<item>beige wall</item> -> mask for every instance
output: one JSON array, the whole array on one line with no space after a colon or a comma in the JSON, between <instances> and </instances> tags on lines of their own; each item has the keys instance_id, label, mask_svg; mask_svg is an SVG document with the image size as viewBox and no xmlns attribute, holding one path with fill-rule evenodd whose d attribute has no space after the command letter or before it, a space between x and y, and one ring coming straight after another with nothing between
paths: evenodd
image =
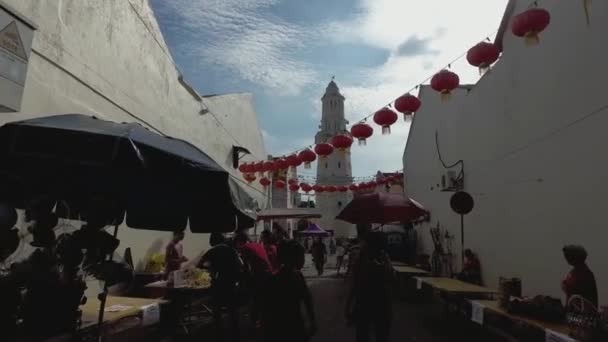
<instances>
[{"instance_id":1,"label":"beige wall","mask_svg":"<svg viewBox=\"0 0 608 342\"><path fill-rule=\"evenodd\" d=\"M49 114L72 113L90 114L106 119L121 122L139 122L156 131L187 140L203 150L229 171L263 208L267 199L256 182L252 187L243 184L240 173L231 166L231 149L234 144L248 148L252 153L245 161L264 158L266 153L250 94L232 94L201 98L178 79L179 74L171 59L153 13L146 0L103 0L69 1L2 0L39 26L35 35L21 113L0 114L0 124ZM131 247L136 262L149 252L163 249L170 234L136 230L123 227L120 232L121 248ZM190 257L198 255L207 245L207 236L187 234L185 245L186 254ZM211 113L199 114L205 107Z\"/></svg>"},{"instance_id":2,"label":"beige wall","mask_svg":"<svg viewBox=\"0 0 608 342\"><path fill-rule=\"evenodd\" d=\"M472 194L476 202L474 211L465 218L465 245L478 252L481 259L485 283L495 287L499 276L521 276L525 295L546 294L561 297L560 282L569 268L563 259L561 249L564 244L580 244L586 247L590 256L588 260L597 278L601 302L608 302L608 225L606 221L608 160L605 156L608 98L606 94L606 80L608 76L607 51L605 34L608 30L608 2L598 1L591 6L591 26L587 26L581 1L539 1L540 5L550 10L552 17L551 25L541 37L541 45L527 48L521 38L514 38L508 28L504 41L504 54L493 70L482 78L470 92L460 89L448 103L441 103L437 94L428 87L421 89L422 109L416 114L404 156L404 165L408 195L419 201L431 211L431 222L418 228L427 252L433 250L428 228L439 222L460 240L459 217L449 209L450 194L438 191L442 169L435 146L434 133L438 130L441 153L448 164L461 159L465 161L465 190ZM519 13L530 2L518 1L515 13Z\"/></svg>"}]
</instances>

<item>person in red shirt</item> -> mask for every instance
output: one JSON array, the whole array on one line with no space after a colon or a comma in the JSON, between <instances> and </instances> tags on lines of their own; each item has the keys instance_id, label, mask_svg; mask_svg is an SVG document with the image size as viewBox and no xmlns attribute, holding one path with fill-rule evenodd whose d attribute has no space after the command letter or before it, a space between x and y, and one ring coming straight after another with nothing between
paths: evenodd
<instances>
[{"instance_id":1,"label":"person in red shirt","mask_svg":"<svg viewBox=\"0 0 608 342\"><path fill-rule=\"evenodd\" d=\"M166 261L165 274L168 278L171 273L181 268L182 263L189 261L183 254L183 247L181 241L185 238L185 233L183 229L174 231L172 240L168 244L166 247L165 259Z\"/></svg>"},{"instance_id":2,"label":"person in red shirt","mask_svg":"<svg viewBox=\"0 0 608 342\"><path fill-rule=\"evenodd\" d=\"M462 271L458 276L458 279L467 282L475 284L481 285L481 267L480 262L476 255L469 249L464 250L464 263Z\"/></svg>"},{"instance_id":3,"label":"person in red shirt","mask_svg":"<svg viewBox=\"0 0 608 342\"><path fill-rule=\"evenodd\" d=\"M566 304L573 295L578 295L588 300L597 307L598 303L598 297L596 281L593 273L587 265L586 263L587 253L583 247L579 246L570 245L563 248L563 253L567 263L573 267L562 282L562 289L566 296Z\"/></svg>"},{"instance_id":4,"label":"person in red shirt","mask_svg":"<svg viewBox=\"0 0 608 342\"><path fill-rule=\"evenodd\" d=\"M263 246L259 243L250 242L248 235L244 232L238 232L234 238L235 246L242 259L250 280L250 288L252 300L251 318L256 326L260 324L259 319L263 293L265 287L268 280L271 276L273 270L266 251Z\"/></svg>"},{"instance_id":5,"label":"person in red shirt","mask_svg":"<svg viewBox=\"0 0 608 342\"><path fill-rule=\"evenodd\" d=\"M279 267L277 252L277 246L274 242L273 236L270 231L266 230L261 233L261 240L268 257L270 263L272 267L273 272L278 271Z\"/></svg>"}]
</instances>

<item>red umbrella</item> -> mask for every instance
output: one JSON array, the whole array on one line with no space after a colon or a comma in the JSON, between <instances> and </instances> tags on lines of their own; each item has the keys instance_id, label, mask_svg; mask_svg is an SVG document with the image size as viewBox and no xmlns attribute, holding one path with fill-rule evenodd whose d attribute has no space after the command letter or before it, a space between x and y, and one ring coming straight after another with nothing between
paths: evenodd
<instances>
[{"instance_id":1,"label":"red umbrella","mask_svg":"<svg viewBox=\"0 0 608 342\"><path fill-rule=\"evenodd\" d=\"M381 192L358 195L343 209L336 218L354 224L370 224L409 223L417 221L421 219L428 218L429 212L418 203L402 194L396 193L387 193Z\"/></svg>"}]
</instances>

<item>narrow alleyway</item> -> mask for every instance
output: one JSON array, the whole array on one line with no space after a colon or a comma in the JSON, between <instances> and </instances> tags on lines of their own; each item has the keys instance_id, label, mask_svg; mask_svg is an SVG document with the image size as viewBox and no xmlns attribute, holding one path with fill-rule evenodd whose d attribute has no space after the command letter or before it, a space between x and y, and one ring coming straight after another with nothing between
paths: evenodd
<instances>
[{"instance_id":1,"label":"narrow alleyway","mask_svg":"<svg viewBox=\"0 0 608 342\"><path fill-rule=\"evenodd\" d=\"M486 342L501 341L503 340L488 333L473 323L455 318L446 319L440 306L430 303L410 303L400 300L395 300L393 327L391 335L391 341L408 342L412 341L423 342L464 341L481 341ZM344 279L336 275L333 261L330 257L328 264L329 268L322 277L318 277L309 259L304 271L314 298L318 324L318 332L311 342L346 342L355 341L354 328L346 326L344 316L345 286Z\"/></svg>"}]
</instances>

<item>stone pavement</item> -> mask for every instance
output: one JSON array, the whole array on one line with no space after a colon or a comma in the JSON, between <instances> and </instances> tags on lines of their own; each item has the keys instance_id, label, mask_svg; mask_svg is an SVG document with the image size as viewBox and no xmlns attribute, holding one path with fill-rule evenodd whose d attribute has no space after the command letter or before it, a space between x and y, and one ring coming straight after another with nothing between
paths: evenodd
<instances>
[{"instance_id":1,"label":"stone pavement","mask_svg":"<svg viewBox=\"0 0 608 342\"><path fill-rule=\"evenodd\" d=\"M503 340L488 333L473 323L457 318L446 318L440 306L431 303L417 304L396 300L394 304L394 314L391 341L408 342L412 341L423 342L463 341L498 342ZM344 317L345 283L343 278L337 276L331 258L328 263L330 267L322 277L317 276L310 259L308 259L304 272L307 277L310 289L313 295L318 324L318 333L310 342L330 342L355 341L354 328L346 326Z\"/></svg>"}]
</instances>

